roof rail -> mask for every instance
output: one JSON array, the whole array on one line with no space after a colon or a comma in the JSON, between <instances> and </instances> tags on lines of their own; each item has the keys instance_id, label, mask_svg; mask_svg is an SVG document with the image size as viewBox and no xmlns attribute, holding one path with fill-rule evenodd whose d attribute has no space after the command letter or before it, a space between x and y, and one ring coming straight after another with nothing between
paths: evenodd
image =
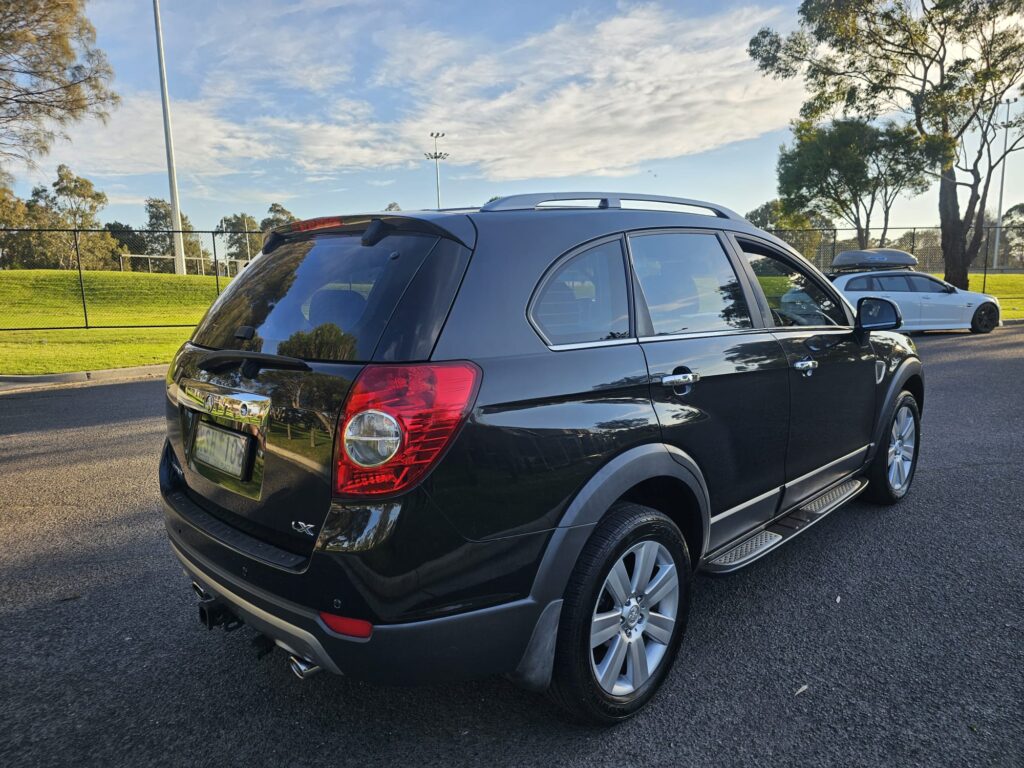
<instances>
[{"instance_id":1,"label":"roof rail","mask_svg":"<svg viewBox=\"0 0 1024 768\"><path fill-rule=\"evenodd\" d=\"M742 220L741 216L726 207L700 200L638 193L580 192L568 192L564 193L535 193L514 195L499 198L488 203L479 209L484 212L492 211L531 210L549 203L561 201L596 201L599 209L622 208L622 201L645 202L671 204L703 209L720 218Z\"/></svg>"}]
</instances>

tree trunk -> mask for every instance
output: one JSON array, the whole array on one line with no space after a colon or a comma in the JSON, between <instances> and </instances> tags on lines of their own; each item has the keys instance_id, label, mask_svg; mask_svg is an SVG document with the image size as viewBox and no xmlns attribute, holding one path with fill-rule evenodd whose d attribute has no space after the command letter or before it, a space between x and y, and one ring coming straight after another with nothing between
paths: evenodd
<instances>
[{"instance_id":1,"label":"tree trunk","mask_svg":"<svg viewBox=\"0 0 1024 768\"><path fill-rule=\"evenodd\" d=\"M939 191L939 207L941 234L941 244L945 268L944 278L949 283L966 290L968 286L968 272L969 262L965 249L964 225L960 213L956 181L955 168L951 165L942 170Z\"/></svg>"}]
</instances>

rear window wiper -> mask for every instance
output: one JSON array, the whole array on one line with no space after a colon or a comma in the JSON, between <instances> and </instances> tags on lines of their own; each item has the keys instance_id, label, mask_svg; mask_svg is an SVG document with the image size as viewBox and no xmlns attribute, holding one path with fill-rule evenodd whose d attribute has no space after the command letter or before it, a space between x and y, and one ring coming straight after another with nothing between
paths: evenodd
<instances>
[{"instance_id":1,"label":"rear window wiper","mask_svg":"<svg viewBox=\"0 0 1024 768\"><path fill-rule=\"evenodd\" d=\"M207 353L198 363L198 368L210 372L219 372L242 365L242 374L249 378L253 378L263 369L275 369L309 371L313 369L306 362L298 358L280 355L238 350L224 350Z\"/></svg>"}]
</instances>

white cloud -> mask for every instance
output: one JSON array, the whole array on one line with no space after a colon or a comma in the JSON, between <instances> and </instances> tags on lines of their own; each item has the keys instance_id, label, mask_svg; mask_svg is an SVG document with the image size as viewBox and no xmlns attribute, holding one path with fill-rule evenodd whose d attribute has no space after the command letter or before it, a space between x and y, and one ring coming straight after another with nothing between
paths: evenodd
<instances>
[{"instance_id":1,"label":"white cloud","mask_svg":"<svg viewBox=\"0 0 1024 768\"><path fill-rule=\"evenodd\" d=\"M196 23L195 53L189 69L201 73L198 99L172 101L178 168L202 196L211 195L211 177L245 173L246 180L270 168L270 178L294 171L294 179L324 180L349 171L412 168L422 163L432 129L447 132L442 146L463 177L503 180L634 173L648 162L702 152L783 128L796 113L803 96L800 82L775 82L758 73L745 52L748 39L761 25L778 22L779 12L753 7L694 18L660 4L624 5L608 19L577 12L545 31L499 46L488 40L450 36L429 28L408 26L402 15L367 0L308 0L299 8L260 1L247 4L245 15L220 4ZM55 147L52 162L68 162L77 172L94 176L123 176L165 172L160 104L157 93L129 93L106 127L93 121L73 128L74 144ZM370 48L364 82L353 82L353 39ZM225 178L220 194L258 196L264 193ZM346 13L317 15L312 10L341 5ZM320 97L291 100L291 90Z\"/></svg>"},{"instance_id":2,"label":"white cloud","mask_svg":"<svg viewBox=\"0 0 1024 768\"><path fill-rule=\"evenodd\" d=\"M166 166L161 104L158 93L132 93L123 95L122 102L106 124L96 120L89 120L72 128L72 142L57 142L47 160L48 167L66 162L75 172L88 176L122 176L166 172ZM208 102L172 100L172 119L176 161L180 172L200 176L219 175L236 172L239 161L264 161L275 155L270 139L251 126L236 123L215 113L214 105Z\"/></svg>"},{"instance_id":3,"label":"white cloud","mask_svg":"<svg viewBox=\"0 0 1024 768\"><path fill-rule=\"evenodd\" d=\"M541 33L499 50L446 38L434 30L407 30L379 38L388 48L375 81L403 89L411 101L396 121L374 121L363 106L357 119L311 123L297 120L271 125L303 149L301 161L313 167L354 168L391 167L418 162L430 130L445 129L444 150L451 152L450 163L477 166L491 180L633 173L641 163L701 152L785 127L797 111L803 94L799 83L769 81L757 72L746 53L746 42L759 27L775 18L776 12L749 8L694 20L654 4L633 7L607 20L595 21L578 14Z\"/></svg>"}]
</instances>

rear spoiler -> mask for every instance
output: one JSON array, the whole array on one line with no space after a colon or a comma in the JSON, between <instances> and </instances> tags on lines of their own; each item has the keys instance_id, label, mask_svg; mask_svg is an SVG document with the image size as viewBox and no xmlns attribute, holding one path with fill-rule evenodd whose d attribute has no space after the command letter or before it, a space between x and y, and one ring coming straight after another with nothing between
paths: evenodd
<instances>
[{"instance_id":1,"label":"rear spoiler","mask_svg":"<svg viewBox=\"0 0 1024 768\"><path fill-rule=\"evenodd\" d=\"M364 245L373 245L391 232L412 232L432 235L453 240L470 249L475 246L476 230L469 218L462 214L454 214L430 212L419 212L414 215L388 214L368 214L322 217L302 220L279 226L269 231L264 238L263 253L271 251L290 237L302 235L311 231L326 232L362 233Z\"/></svg>"}]
</instances>

